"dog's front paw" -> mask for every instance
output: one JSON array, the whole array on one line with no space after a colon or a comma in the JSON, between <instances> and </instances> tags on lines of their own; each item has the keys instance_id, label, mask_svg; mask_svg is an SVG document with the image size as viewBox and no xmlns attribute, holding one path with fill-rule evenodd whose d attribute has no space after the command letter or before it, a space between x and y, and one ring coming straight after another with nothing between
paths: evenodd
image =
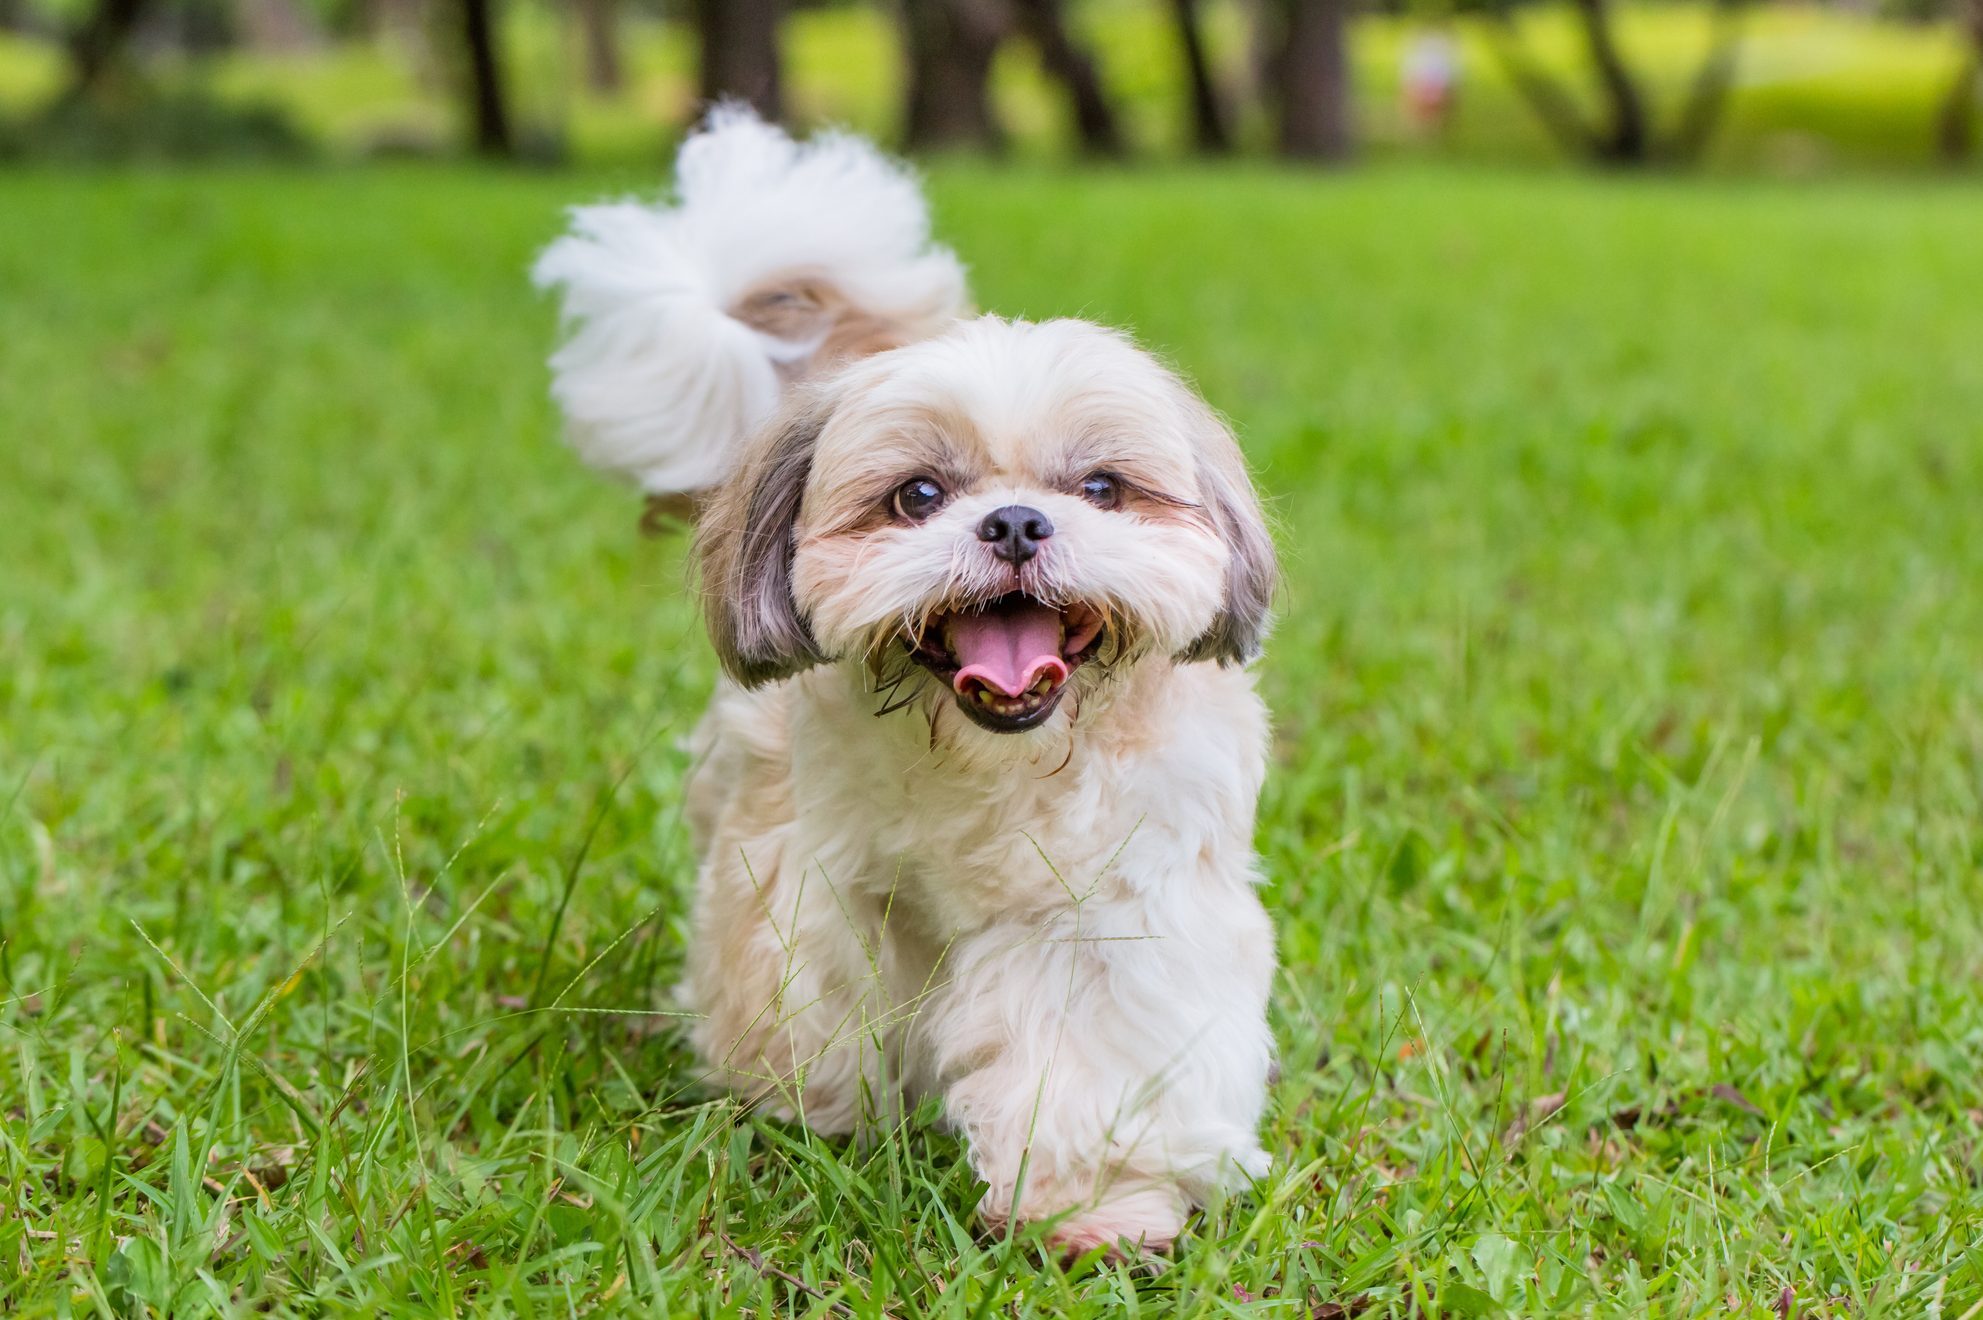
<instances>
[{"instance_id":1,"label":"dog's front paw","mask_svg":"<svg viewBox=\"0 0 1983 1320\"><path fill-rule=\"evenodd\" d=\"M1180 1232L1191 1207L1177 1188L1145 1183L1132 1189L1113 1189L1096 1200L1056 1213L1029 1209L1024 1218L1051 1222L1044 1236L1049 1245L1071 1258L1101 1248L1121 1257L1167 1250ZM987 1225L1000 1227L1007 1217L988 1200L979 1210Z\"/></svg>"}]
</instances>

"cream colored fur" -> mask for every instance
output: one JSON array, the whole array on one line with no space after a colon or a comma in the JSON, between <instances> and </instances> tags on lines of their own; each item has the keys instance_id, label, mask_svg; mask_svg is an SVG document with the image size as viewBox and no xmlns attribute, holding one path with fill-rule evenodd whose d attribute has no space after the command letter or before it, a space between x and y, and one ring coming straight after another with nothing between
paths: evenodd
<instances>
[{"instance_id":1,"label":"cream colored fur","mask_svg":"<svg viewBox=\"0 0 1983 1320\"><path fill-rule=\"evenodd\" d=\"M1119 335L1084 323L961 319L921 331L858 298L816 264L795 275L838 292L816 302L892 324L901 346L816 371L717 463L726 476L705 496L698 545L712 636L729 672L695 735L688 810L701 860L683 994L698 1016L692 1041L718 1082L825 1133L853 1132L931 1094L967 1142L988 1222L1049 1220L1064 1245L1168 1244L1195 1206L1265 1170L1257 1133L1273 1052L1264 1014L1274 966L1272 929L1256 893L1252 822L1266 763L1267 717L1244 665L1259 643L1272 582L1272 551L1232 436L1178 378ZM906 662L908 642L941 611L1011 593L1098 610L1111 622L1107 653L1076 667L1044 723L1019 733L980 728L945 681ZM987 511L1017 502L1049 515L1055 528L1037 556L1015 568L975 534ZM932 475L945 487L943 507L916 522L891 502L905 481ZM1117 507L1097 507L1081 483L1103 471L1130 492Z\"/></svg>"}]
</instances>

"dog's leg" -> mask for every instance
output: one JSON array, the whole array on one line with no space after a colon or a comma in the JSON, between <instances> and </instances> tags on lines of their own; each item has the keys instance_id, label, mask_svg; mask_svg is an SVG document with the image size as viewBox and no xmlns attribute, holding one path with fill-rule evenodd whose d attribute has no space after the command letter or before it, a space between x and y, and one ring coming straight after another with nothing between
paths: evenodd
<instances>
[{"instance_id":1,"label":"dog's leg","mask_svg":"<svg viewBox=\"0 0 1983 1320\"><path fill-rule=\"evenodd\" d=\"M692 1031L695 1047L715 1080L777 1114L827 1133L845 1133L868 1121L885 1121L895 1109L887 1062L887 1034L892 1028L880 965L880 914L873 900L849 889L825 866L802 852L789 826L743 843L713 846L702 867L684 996L702 1015Z\"/></svg>"},{"instance_id":2,"label":"dog's leg","mask_svg":"<svg viewBox=\"0 0 1983 1320\"><path fill-rule=\"evenodd\" d=\"M975 934L952 949L949 979L917 1028L937 1056L948 1115L966 1137L977 1172L990 1185L980 1210L987 1221L1056 1219L1053 1240L1075 1250L1126 1243L1165 1247L1208 1194L1266 1168L1256 1131L1273 1052L1264 1014L1273 963L1271 928L1250 887L1242 882L1182 894L1167 907L1142 897L1073 906L1043 924L1002 924Z\"/></svg>"}]
</instances>

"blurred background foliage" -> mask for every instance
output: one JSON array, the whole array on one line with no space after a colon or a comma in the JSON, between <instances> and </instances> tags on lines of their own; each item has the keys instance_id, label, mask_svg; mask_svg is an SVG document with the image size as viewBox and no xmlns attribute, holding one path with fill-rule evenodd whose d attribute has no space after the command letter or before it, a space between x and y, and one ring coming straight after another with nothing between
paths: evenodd
<instances>
[{"instance_id":1,"label":"blurred background foliage","mask_svg":"<svg viewBox=\"0 0 1983 1320\"><path fill-rule=\"evenodd\" d=\"M1157 161L1194 153L1283 154L1336 162L1407 155L1485 162L1572 161L1616 167L1692 167L1798 176L1835 169L1975 168L1983 0L1839 0L1829 4L1752 0L975 0L0 0L0 160L439 158L469 152L542 164L657 165L712 96L737 95L800 127L839 123L902 147L1049 159L1077 154ZM1416 114L1407 82L1428 51L1449 63L1449 104Z\"/></svg>"}]
</instances>

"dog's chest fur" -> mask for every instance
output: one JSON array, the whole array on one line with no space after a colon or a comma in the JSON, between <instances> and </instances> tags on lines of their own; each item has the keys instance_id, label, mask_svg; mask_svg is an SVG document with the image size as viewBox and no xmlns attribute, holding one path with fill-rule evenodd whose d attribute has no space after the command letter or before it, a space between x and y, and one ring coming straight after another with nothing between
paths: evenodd
<instances>
[{"instance_id":1,"label":"dog's chest fur","mask_svg":"<svg viewBox=\"0 0 1983 1320\"><path fill-rule=\"evenodd\" d=\"M835 891L897 904L938 942L1001 921L1039 919L1083 903L1162 889L1178 859L1227 843L1244 852L1248 841L1225 836L1249 825L1265 762L1265 713L1246 673L1209 664L1137 666L1111 693L1093 693L1071 730L1065 717L1024 738L970 731L946 699L937 708L939 738L916 707L876 717L877 700L848 668L823 667L772 689L721 693L704 728L709 750L692 791L696 799L765 808L752 831L785 830ZM723 744L751 746L754 756L726 756Z\"/></svg>"}]
</instances>

